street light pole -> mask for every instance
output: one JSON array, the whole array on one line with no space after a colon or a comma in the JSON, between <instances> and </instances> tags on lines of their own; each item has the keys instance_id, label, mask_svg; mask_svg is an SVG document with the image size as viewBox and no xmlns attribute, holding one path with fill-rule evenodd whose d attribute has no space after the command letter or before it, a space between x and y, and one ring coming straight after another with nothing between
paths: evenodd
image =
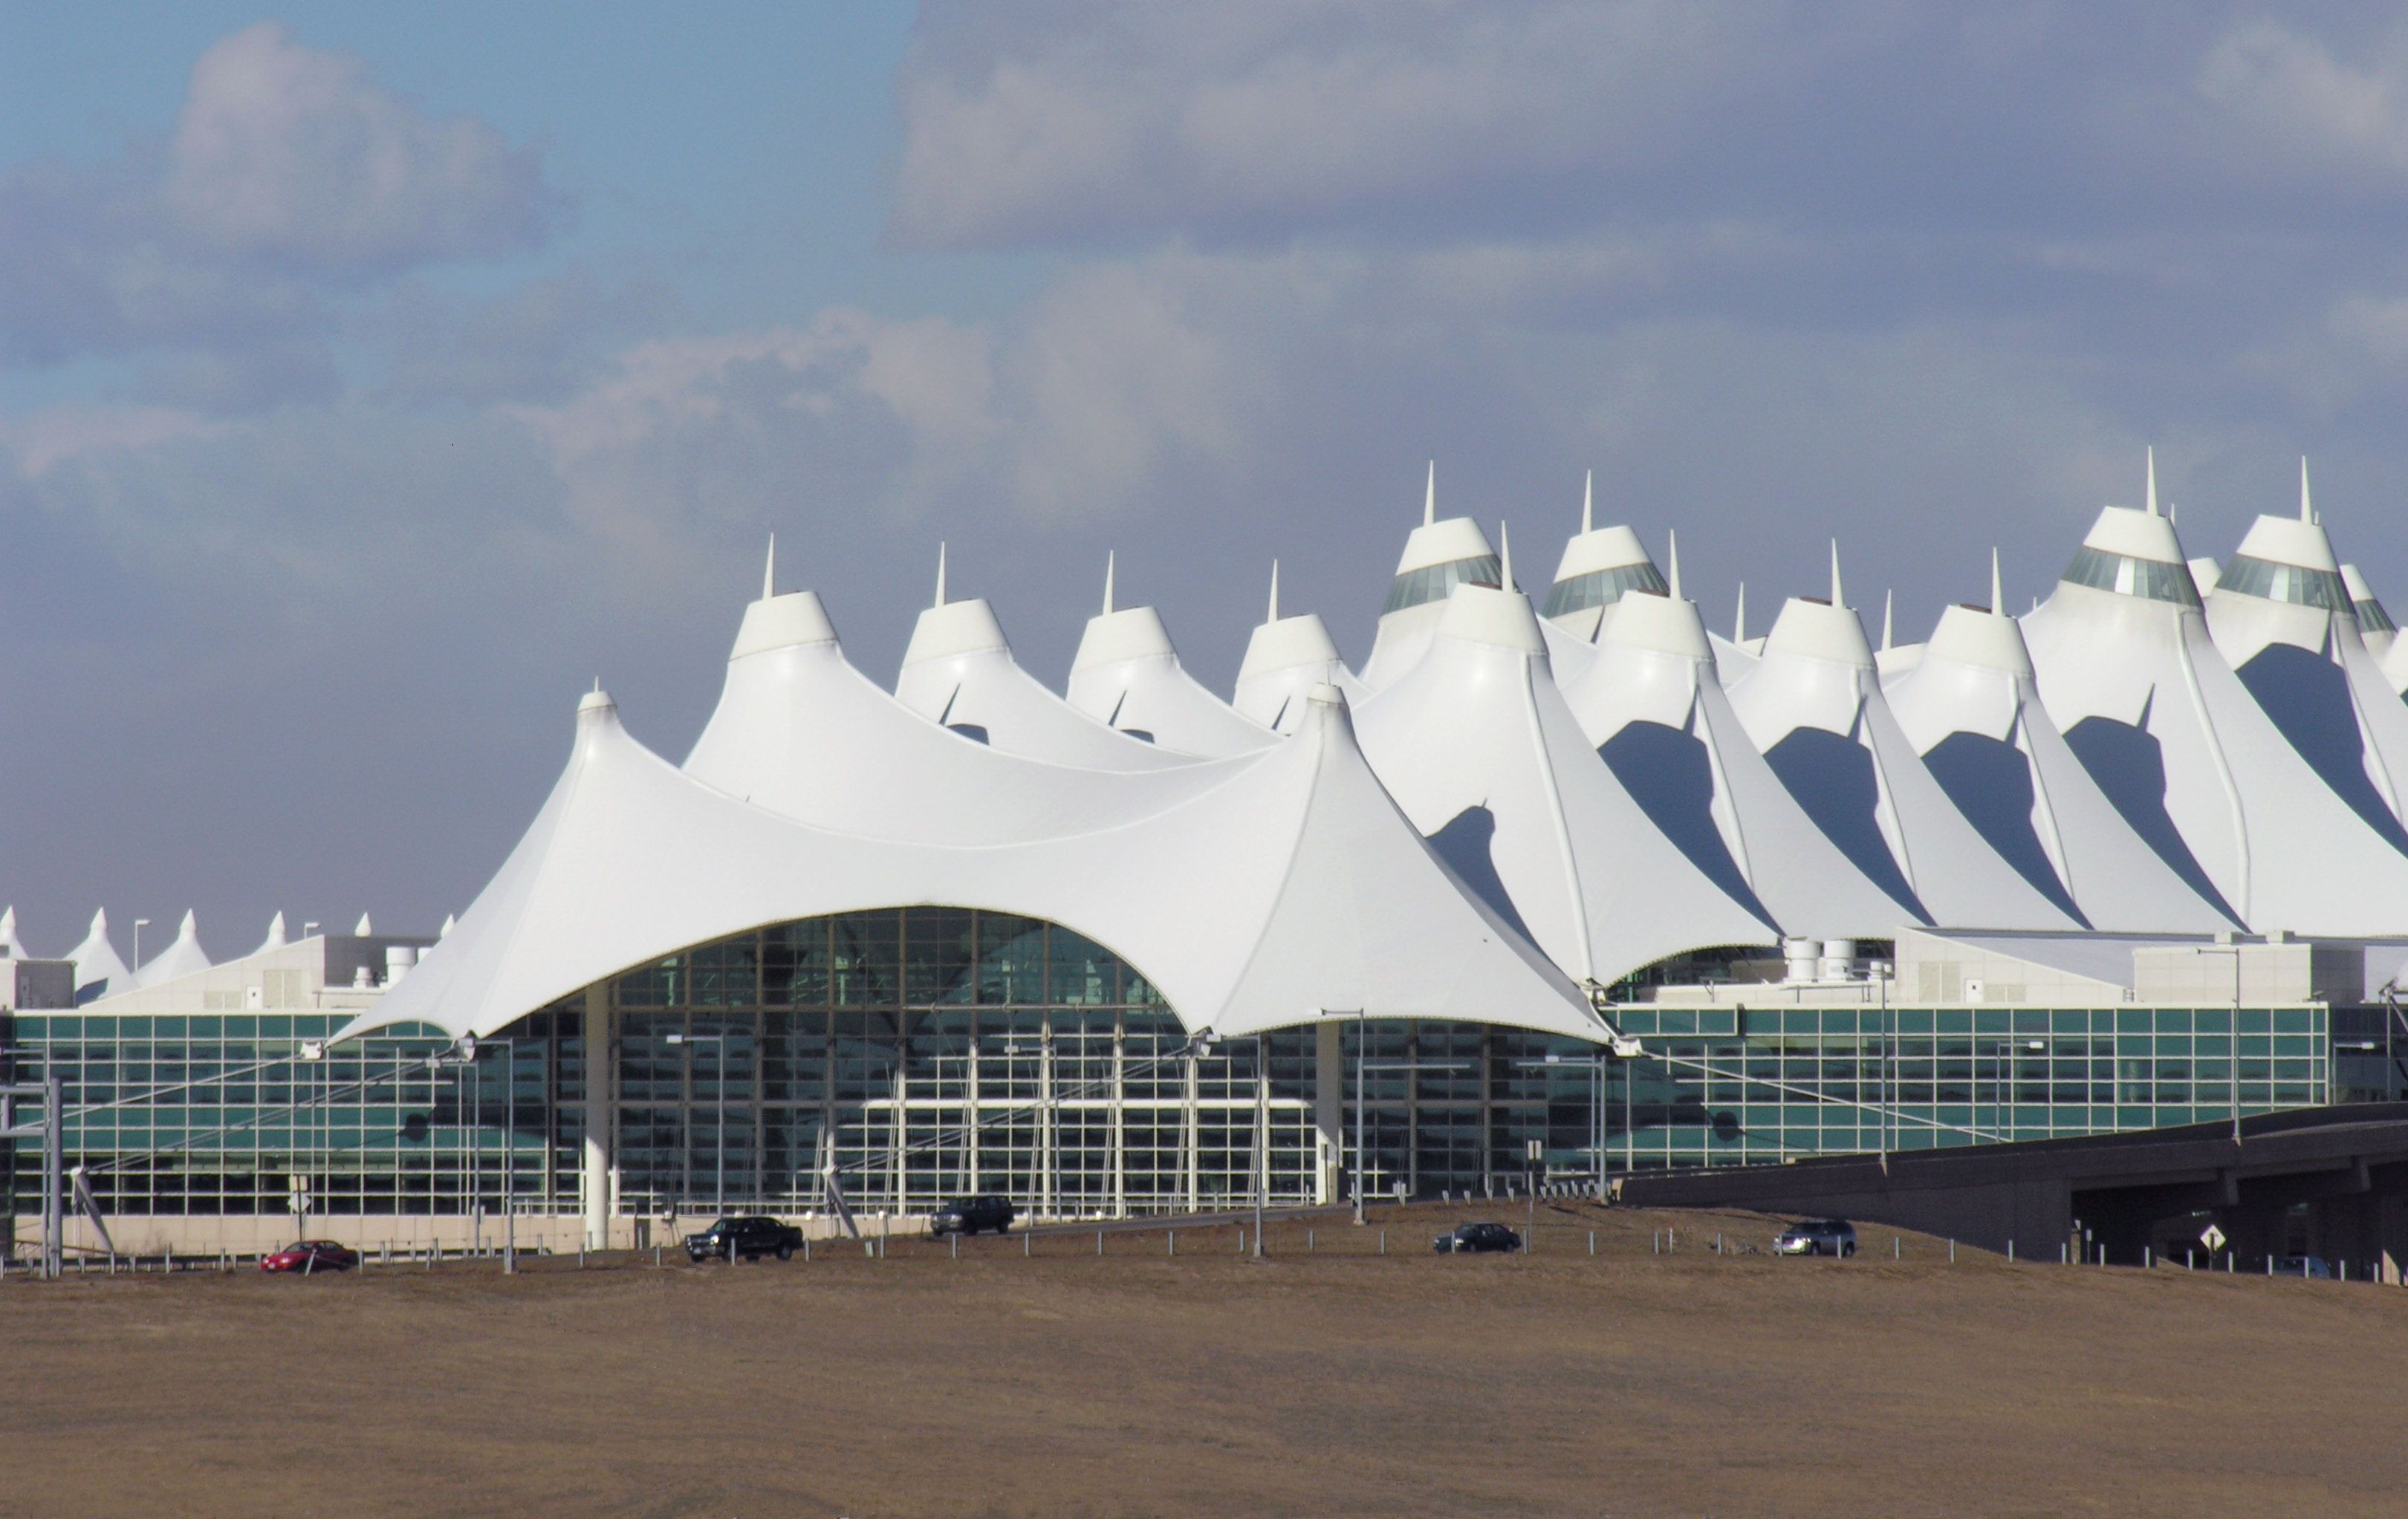
<instances>
[{"instance_id":1,"label":"street light pole","mask_svg":"<svg viewBox=\"0 0 2408 1519\"><path fill-rule=\"evenodd\" d=\"M2232 967L2229 1062L2229 1083L2231 1115L2231 1141L2238 1149L2243 1143L2239 1073L2241 1057L2241 945L2237 942L2199 946L2201 953L2225 953L2230 955Z\"/></svg>"},{"instance_id":2,"label":"street light pole","mask_svg":"<svg viewBox=\"0 0 2408 1519\"><path fill-rule=\"evenodd\" d=\"M1365 1078L1368 1050L1368 1010L1358 1010L1357 1059L1355 1063L1355 1141L1353 1172L1354 1224L1359 1227L1365 1224L1365 1184L1367 1166L1366 1137L1366 1106L1367 1091Z\"/></svg>"},{"instance_id":3,"label":"street light pole","mask_svg":"<svg viewBox=\"0 0 2408 1519\"><path fill-rule=\"evenodd\" d=\"M142 929L150 924L151 920L137 917L134 922L133 934L134 963L132 968L137 975L141 967L141 937Z\"/></svg>"}]
</instances>

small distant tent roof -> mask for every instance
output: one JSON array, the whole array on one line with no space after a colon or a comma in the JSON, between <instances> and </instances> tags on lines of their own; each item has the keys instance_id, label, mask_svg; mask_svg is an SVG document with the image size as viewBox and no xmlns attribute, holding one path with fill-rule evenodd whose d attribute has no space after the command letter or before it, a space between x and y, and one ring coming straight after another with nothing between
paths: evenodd
<instances>
[{"instance_id":1,"label":"small distant tent roof","mask_svg":"<svg viewBox=\"0 0 2408 1519\"><path fill-rule=\"evenodd\" d=\"M12 904L0 912L0 959L28 958L18 937L17 921L14 908Z\"/></svg>"},{"instance_id":2,"label":"small distant tent roof","mask_svg":"<svg viewBox=\"0 0 2408 1519\"><path fill-rule=\"evenodd\" d=\"M85 939L64 957L76 964L75 985L79 1002L130 987L134 978L109 941L109 930L106 910L96 910Z\"/></svg>"},{"instance_id":3,"label":"small distant tent roof","mask_svg":"<svg viewBox=\"0 0 2408 1519\"><path fill-rule=\"evenodd\" d=\"M1102 610L1087 623L1074 660L1066 694L1070 706L1109 727L1169 751L1204 757L1224 757L1259 749L1276 741L1278 735L1221 701L1183 669L1157 609L1150 607L1115 608L1112 567L1109 560Z\"/></svg>"},{"instance_id":4,"label":"small distant tent roof","mask_svg":"<svg viewBox=\"0 0 2408 1519\"><path fill-rule=\"evenodd\" d=\"M1635 591L1666 594L1668 583L1634 531L1627 525L1593 526L1592 500L1584 498L1582 531L1567 541L1541 615L1582 641L1596 642L1602 625L1624 596Z\"/></svg>"},{"instance_id":5,"label":"small distant tent roof","mask_svg":"<svg viewBox=\"0 0 2408 1519\"><path fill-rule=\"evenodd\" d=\"M906 706L969 738L1026 757L1093 769L1140 770L1176 766L1184 759L1119 732L1074 709L1017 665L995 613L985 599L948 600L941 559L936 602L920 613L895 690Z\"/></svg>"},{"instance_id":6,"label":"small distant tent roof","mask_svg":"<svg viewBox=\"0 0 2408 1519\"><path fill-rule=\"evenodd\" d=\"M1363 683L1373 692L1397 680L1419 659L1444 611L1445 603L1457 583L1501 585L1503 573L1498 553L1477 523L1464 517L1440 519L1435 516L1435 466L1431 464L1422 523L1409 535L1379 620L1372 649L1362 673Z\"/></svg>"},{"instance_id":7,"label":"small distant tent roof","mask_svg":"<svg viewBox=\"0 0 2408 1519\"><path fill-rule=\"evenodd\" d=\"M1369 691L1345 664L1322 619L1312 612L1283 616L1280 609L1279 566L1273 562L1267 618L1252 631L1233 693L1232 708L1258 724L1281 733L1291 733L1301 721L1306 698L1316 686L1330 684L1341 690L1351 703L1359 702Z\"/></svg>"},{"instance_id":8,"label":"small distant tent roof","mask_svg":"<svg viewBox=\"0 0 2408 1519\"><path fill-rule=\"evenodd\" d=\"M132 981L133 986L141 987L156 985L210 968L212 963L199 943L195 913L188 910L181 919L177 936L168 947L138 969Z\"/></svg>"}]
</instances>

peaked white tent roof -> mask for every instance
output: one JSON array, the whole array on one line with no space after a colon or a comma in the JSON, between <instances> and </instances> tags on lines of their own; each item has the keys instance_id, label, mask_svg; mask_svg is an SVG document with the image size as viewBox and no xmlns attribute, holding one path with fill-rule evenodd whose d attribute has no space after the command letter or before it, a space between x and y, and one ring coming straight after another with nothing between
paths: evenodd
<instances>
[{"instance_id":1,"label":"peaked white tent roof","mask_svg":"<svg viewBox=\"0 0 2408 1519\"><path fill-rule=\"evenodd\" d=\"M273 915L264 940L252 953L263 953L287 947L289 940L286 921L283 912L280 910Z\"/></svg>"},{"instance_id":2,"label":"peaked white tent roof","mask_svg":"<svg viewBox=\"0 0 2408 1519\"><path fill-rule=\"evenodd\" d=\"M2213 893L2253 929L2286 928L2330 934L2382 934L2408 928L2408 861L2360 822L2287 742L2217 652L2171 522L2156 512L2153 478L2148 509L2104 508L2051 597L2020 620L2047 712L2075 753L2138 834L2194 889Z\"/></svg>"},{"instance_id":3,"label":"peaked white tent roof","mask_svg":"<svg viewBox=\"0 0 2408 1519\"><path fill-rule=\"evenodd\" d=\"M0 913L0 959L27 958L23 947L19 939L15 909L12 904Z\"/></svg>"},{"instance_id":4,"label":"peaked white tent roof","mask_svg":"<svg viewBox=\"0 0 2408 1519\"><path fill-rule=\"evenodd\" d=\"M1673 953L1713 945L1769 943L1777 934L1742 881L1712 879L1657 829L1595 752L1554 681L1538 620L1520 592L1465 582L1455 587L1423 657L1396 682L1366 702L1359 718L1365 750L1390 794L1467 883L1520 924L1558 966L1582 979L1609 982Z\"/></svg>"},{"instance_id":5,"label":"peaked white tent roof","mask_svg":"<svg viewBox=\"0 0 2408 1519\"><path fill-rule=\"evenodd\" d=\"M79 1001L86 1000L84 994L91 988L94 996L129 988L134 977L111 944L106 910L96 910L85 939L64 956L76 965L74 980Z\"/></svg>"},{"instance_id":6,"label":"peaked white tent roof","mask_svg":"<svg viewBox=\"0 0 2408 1519\"><path fill-rule=\"evenodd\" d=\"M2058 734L2041 700L2030 660L2015 621L1998 608L2000 588L1993 556L1991 607L1951 606L1914 666L1884 688L1900 727L1952 800L1992 847L2037 889L2093 928L2119 932L2203 932L2232 928L2234 921L2187 885L2131 828Z\"/></svg>"},{"instance_id":7,"label":"peaked white tent roof","mask_svg":"<svg viewBox=\"0 0 2408 1519\"><path fill-rule=\"evenodd\" d=\"M1636 590L1663 594L1668 590L1666 580L1632 529L1616 523L1600 528L1593 524L1593 495L1584 496L1581 531L1566 542L1541 611L1546 620L1581 641L1594 643L1621 598Z\"/></svg>"},{"instance_id":8,"label":"peaked white tent roof","mask_svg":"<svg viewBox=\"0 0 2408 1519\"><path fill-rule=\"evenodd\" d=\"M963 735L1010 753L1092 769L1149 770L1180 765L1184 759L1116 731L1073 708L1017 665L992 608L985 599L948 600L943 562L940 558L935 604L920 613L895 690L907 707Z\"/></svg>"},{"instance_id":9,"label":"peaked white tent roof","mask_svg":"<svg viewBox=\"0 0 2408 1519\"><path fill-rule=\"evenodd\" d=\"M2379 662L2386 660L2397 641L2397 625L2357 566L2344 563L2340 567L2344 588L2351 599L2353 614L2365 647Z\"/></svg>"},{"instance_id":10,"label":"peaked white tent roof","mask_svg":"<svg viewBox=\"0 0 2408 1519\"><path fill-rule=\"evenodd\" d=\"M808 591L781 594L748 605L732 649L720 701L684 764L688 774L740 799L833 832L929 844L991 845L1096 828L1154 811L1216 784L1227 761L1140 770L1094 770L1032 759L972 740L930 721L870 681L847 661L820 597Z\"/></svg>"},{"instance_id":11,"label":"peaked white tent roof","mask_svg":"<svg viewBox=\"0 0 2408 1519\"><path fill-rule=\"evenodd\" d=\"M1912 898L1927 921L1956 926L2028 928L2077 926L2071 915L2035 888L1993 851L1941 788L1899 724L1881 691L1870 647L1854 612L1844 605L1834 548L1830 600L1789 599L1767 638L1759 663L1730 690L1733 705L1756 747L1801 806L1848 858L1890 896Z\"/></svg>"},{"instance_id":12,"label":"peaked white tent roof","mask_svg":"<svg viewBox=\"0 0 2408 1519\"><path fill-rule=\"evenodd\" d=\"M1351 703L1360 701L1369 691L1344 663L1326 625L1317 614L1304 613L1283 617L1280 612L1278 565L1273 562L1267 620L1253 630L1233 691L1233 709L1254 722L1282 734L1293 732L1302 720L1305 699L1317 685L1329 684L1343 692Z\"/></svg>"},{"instance_id":13,"label":"peaked white tent roof","mask_svg":"<svg viewBox=\"0 0 2408 1519\"><path fill-rule=\"evenodd\" d=\"M1277 741L1277 733L1232 709L1183 670L1158 611L1151 607L1115 608L1112 567L1109 559L1102 611L1086 623L1065 693L1071 707L1116 730L1175 752L1220 758L1260 749Z\"/></svg>"},{"instance_id":14,"label":"peaked white tent roof","mask_svg":"<svg viewBox=\"0 0 2408 1519\"><path fill-rule=\"evenodd\" d=\"M2284 736L2330 789L2395 849L2408 850L2408 829L2401 826L2403 795L2408 795L2408 711L2360 636L2357 613L2323 527L2312 516L2303 467L2299 518L2258 517L2205 600L2205 616L2218 651Z\"/></svg>"},{"instance_id":15,"label":"peaked white tent roof","mask_svg":"<svg viewBox=\"0 0 2408 1519\"><path fill-rule=\"evenodd\" d=\"M153 985L209 968L212 963L198 941L195 912L188 910L181 920L177 936L168 947L141 967L132 978L132 985L138 987Z\"/></svg>"},{"instance_id":16,"label":"peaked white tent roof","mask_svg":"<svg viewBox=\"0 0 2408 1519\"><path fill-rule=\"evenodd\" d=\"M1714 655L1697 607L1675 594L1626 595L1603 631L1589 670L1563 685L1566 700L1594 748L1656 824L1713 879L1743 881L1785 932L1821 937L1885 937L1901 924L1919 921L1911 897L1891 897L1846 858L1804 811L1758 752L1723 688Z\"/></svg>"},{"instance_id":17,"label":"peaked white tent roof","mask_svg":"<svg viewBox=\"0 0 2408 1519\"><path fill-rule=\"evenodd\" d=\"M940 847L836 835L741 802L669 766L627 736L609 697L598 691L581 700L570 762L529 829L452 932L348 1033L419 1020L459 1033L489 1034L580 987L683 948L757 925L837 912L926 903L1012 911L1060 923L1111 949L1160 990L1188 1026L1242 1035L1342 1011L1500 1023L1593 1039L1603 1031L1582 994L1491 911L1465 895L1388 800L1357 751L1341 696L1319 693L1294 740L1226 767L1223 783L1143 820L1010 847Z\"/></svg>"},{"instance_id":18,"label":"peaked white tent roof","mask_svg":"<svg viewBox=\"0 0 2408 1519\"><path fill-rule=\"evenodd\" d=\"M1419 659L1441 618L1454 587L1462 583L1499 586L1503 575L1497 552L1476 523L1468 518L1436 519L1434 464L1431 465L1423 521L1409 536L1379 619L1371 652L1362 672L1362 682L1373 692L1397 680Z\"/></svg>"}]
</instances>

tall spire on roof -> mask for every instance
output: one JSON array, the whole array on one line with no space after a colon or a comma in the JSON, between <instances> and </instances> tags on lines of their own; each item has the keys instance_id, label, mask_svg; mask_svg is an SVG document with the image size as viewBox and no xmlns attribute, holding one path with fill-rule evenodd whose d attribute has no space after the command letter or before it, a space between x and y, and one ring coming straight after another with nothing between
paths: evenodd
<instances>
[{"instance_id":1,"label":"tall spire on roof","mask_svg":"<svg viewBox=\"0 0 2408 1519\"><path fill-rule=\"evenodd\" d=\"M1512 572L1508 524L1500 519L1499 526L1500 575L1502 589L1511 592L1515 588Z\"/></svg>"},{"instance_id":2,"label":"tall spire on roof","mask_svg":"<svg viewBox=\"0 0 2408 1519\"><path fill-rule=\"evenodd\" d=\"M1594 530L1593 516L1593 469L1587 471L1585 477L1581 531L1584 535Z\"/></svg>"},{"instance_id":3,"label":"tall spire on roof","mask_svg":"<svg viewBox=\"0 0 2408 1519\"><path fill-rule=\"evenodd\" d=\"M1429 462L1426 494L1424 526L1434 524L1435 500L1435 467L1434 459Z\"/></svg>"},{"instance_id":4,"label":"tall spire on roof","mask_svg":"<svg viewBox=\"0 0 2408 1519\"><path fill-rule=\"evenodd\" d=\"M773 530L769 535L765 567L762 595L764 601L775 596L775 566L776 562L775 535Z\"/></svg>"},{"instance_id":5,"label":"tall spire on roof","mask_svg":"<svg viewBox=\"0 0 2408 1519\"><path fill-rule=\"evenodd\" d=\"M1116 558L1116 552L1108 550L1107 571L1105 579L1101 611L1108 616L1114 611L1114 587Z\"/></svg>"},{"instance_id":6,"label":"tall spire on roof","mask_svg":"<svg viewBox=\"0 0 2408 1519\"><path fill-rule=\"evenodd\" d=\"M2300 520L2303 523L2313 523L2315 519L2311 503L2307 458L2302 454L2300 461Z\"/></svg>"},{"instance_id":7,"label":"tall spire on roof","mask_svg":"<svg viewBox=\"0 0 2408 1519\"><path fill-rule=\"evenodd\" d=\"M2005 616L2002 594L1999 550L1994 546L1991 553L1990 573L1990 609L1994 614Z\"/></svg>"},{"instance_id":8,"label":"tall spire on roof","mask_svg":"<svg viewBox=\"0 0 2408 1519\"><path fill-rule=\"evenodd\" d=\"M1834 608L1844 606L1840 562L1835 537L1831 541L1830 552L1830 603Z\"/></svg>"},{"instance_id":9,"label":"tall spire on roof","mask_svg":"<svg viewBox=\"0 0 2408 1519\"><path fill-rule=\"evenodd\" d=\"M1669 529L1668 534L1669 587L1670 598L1676 601L1683 599L1677 539L1677 529Z\"/></svg>"},{"instance_id":10,"label":"tall spire on roof","mask_svg":"<svg viewBox=\"0 0 2408 1519\"><path fill-rule=\"evenodd\" d=\"M946 544L940 540L934 605L939 608L947 604L946 571Z\"/></svg>"},{"instance_id":11,"label":"tall spire on roof","mask_svg":"<svg viewBox=\"0 0 2408 1519\"><path fill-rule=\"evenodd\" d=\"M1279 562L1275 557L1271 568L1267 622L1274 623L1279 620Z\"/></svg>"},{"instance_id":12,"label":"tall spire on roof","mask_svg":"<svg viewBox=\"0 0 2408 1519\"><path fill-rule=\"evenodd\" d=\"M2154 466L2154 449L2151 445L2146 447L2146 490L2145 504L2147 515L2154 517L2160 515Z\"/></svg>"},{"instance_id":13,"label":"tall spire on roof","mask_svg":"<svg viewBox=\"0 0 2408 1519\"><path fill-rule=\"evenodd\" d=\"M1894 610L1894 590L1885 590L1884 616L1882 637L1880 647L1885 652L1893 648Z\"/></svg>"},{"instance_id":14,"label":"tall spire on roof","mask_svg":"<svg viewBox=\"0 0 2408 1519\"><path fill-rule=\"evenodd\" d=\"M1746 641L1746 605L1744 581L1739 583L1732 642L1743 645Z\"/></svg>"}]
</instances>

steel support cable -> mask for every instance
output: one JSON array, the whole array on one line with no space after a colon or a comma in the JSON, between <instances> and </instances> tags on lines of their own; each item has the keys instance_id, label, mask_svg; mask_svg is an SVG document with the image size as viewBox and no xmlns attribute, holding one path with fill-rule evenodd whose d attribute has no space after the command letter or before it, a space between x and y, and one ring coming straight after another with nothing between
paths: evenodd
<instances>
[{"instance_id":1,"label":"steel support cable","mask_svg":"<svg viewBox=\"0 0 2408 1519\"><path fill-rule=\"evenodd\" d=\"M1832 1104L1891 1117L1901 1122L1918 1124L1936 1131L1962 1133L1977 1139L2002 1141L2002 1135L1968 1126L1947 1124L1912 1114L1895 1107L1888 1108L1834 1096L1772 1079L1721 1069L1698 1061L1641 1049L1641 1055L1671 1065L1693 1067L1710 1076L1728 1081L1767 1086L1823 1103Z\"/></svg>"},{"instance_id":2,"label":"steel support cable","mask_svg":"<svg viewBox=\"0 0 2408 1519\"><path fill-rule=\"evenodd\" d=\"M322 1107L389 1082L396 1082L411 1070L424 1068L423 1055L397 1059L392 1071L384 1075L365 1077L302 1100L261 1111L245 1120L192 1134L172 1143L157 1146L87 1168L87 1175L113 1172L136 1162L180 1152L207 1140L243 1132L275 1120Z\"/></svg>"}]
</instances>

